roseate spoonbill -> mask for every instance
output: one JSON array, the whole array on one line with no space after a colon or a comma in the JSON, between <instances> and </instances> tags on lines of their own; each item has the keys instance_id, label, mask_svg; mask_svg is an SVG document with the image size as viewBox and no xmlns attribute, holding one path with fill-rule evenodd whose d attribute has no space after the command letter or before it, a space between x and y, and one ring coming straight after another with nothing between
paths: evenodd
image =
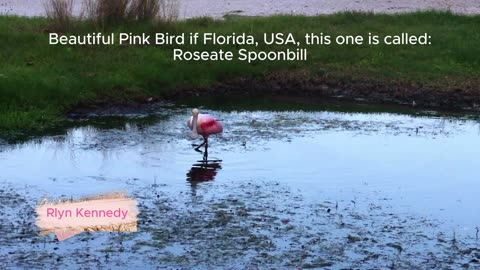
<instances>
[{"instance_id":1,"label":"roseate spoonbill","mask_svg":"<svg viewBox=\"0 0 480 270\"><path fill-rule=\"evenodd\" d=\"M207 114L199 114L199 110L195 108L192 111L192 116L187 120L187 125L191 130L190 137L195 140L199 134L203 136L204 140L202 144L201 144L194 149L198 151L201 146L205 145L205 149L207 152L208 144L208 136L213 134L222 133L223 129L222 125L213 117Z\"/></svg>"}]
</instances>

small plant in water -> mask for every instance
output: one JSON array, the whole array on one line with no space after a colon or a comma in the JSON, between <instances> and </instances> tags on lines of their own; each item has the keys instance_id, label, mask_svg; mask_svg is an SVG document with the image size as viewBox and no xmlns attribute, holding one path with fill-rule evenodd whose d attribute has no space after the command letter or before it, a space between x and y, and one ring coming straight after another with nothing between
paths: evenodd
<instances>
[{"instance_id":1,"label":"small plant in water","mask_svg":"<svg viewBox=\"0 0 480 270\"><path fill-rule=\"evenodd\" d=\"M456 238L456 231L455 230L453 231L452 244L455 245L457 241Z\"/></svg>"}]
</instances>

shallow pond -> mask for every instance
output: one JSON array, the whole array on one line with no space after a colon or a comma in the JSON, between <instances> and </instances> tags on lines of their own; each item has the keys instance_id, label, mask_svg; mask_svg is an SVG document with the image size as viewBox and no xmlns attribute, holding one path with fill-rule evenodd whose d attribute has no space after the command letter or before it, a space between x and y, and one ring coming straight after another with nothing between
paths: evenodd
<instances>
[{"instance_id":1,"label":"shallow pond","mask_svg":"<svg viewBox=\"0 0 480 270\"><path fill-rule=\"evenodd\" d=\"M37 267L75 265L80 262L87 267L116 265L119 269L144 264L154 267L257 269L273 268L282 269L332 267L409 268L419 264L432 267L478 267L480 258L478 236L480 195L480 120L470 116L448 116L433 112L385 112L367 105L328 105L311 102L282 101L277 105L261 103L237 105L224 101L199 108L202 112L214 115L224 126L224 134L211 137L208 160L203 162L201 153L196 152L187 136L186 119L191 114L192 103L182 106L164 105L147 115L135 114L129 118L109 117L86 121L76 120L73 127L62 134L15 144L2 144L0 152L3 210L1 243L5 248L0 251L11 258L0 261L7 266L23 267L32 264ZM62 242L56 242L53 237L37 237L32 208L40 198L75 198L112 191L125 191L140 203L139 232L127 234L83 234Z\"/></svg>"}]
</instances>

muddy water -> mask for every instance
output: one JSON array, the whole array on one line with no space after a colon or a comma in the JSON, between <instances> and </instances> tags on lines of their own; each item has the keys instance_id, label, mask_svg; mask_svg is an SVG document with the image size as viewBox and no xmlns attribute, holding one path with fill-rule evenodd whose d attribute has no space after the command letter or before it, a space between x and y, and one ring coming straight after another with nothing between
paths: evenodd
<instances>
[{"instance_id":1,"label":"muddy water","mask_svg":"<svg viewBox=\"0 0 480 270\"><path fill-rule=\"evenodd\" d=\"M150 116L140 114L125 118L112 117L86 121L75 120L75 127L62 134L12 145L4 143L0 151L2 215L1 253L9 258L0 260L0 265L22 267L33 265L39 268L49 265L60 267L82 264L86 267L114 266L120 268L146 264L150 267L179 267L205 269L272 269L364 267L369 268L461 267L479 268L480 246L478 239L480 192L480 123L475 117L441 115L434 112L392 113L365 106L335 107L312 104L262 104L234 106L222 101L221 106L211 104L201 110L215 116L224 126L224 133L211 139L207 162L202 159L202 154L194 151L184 125L192 107L166 105L156 109ZM138 232L127 234L83 234L59 243L52 236L38 237L33 209L37 201L43 197L68 199L110 191L123 191L137 199L141 213Z\"/></svg>"}]
</instances>

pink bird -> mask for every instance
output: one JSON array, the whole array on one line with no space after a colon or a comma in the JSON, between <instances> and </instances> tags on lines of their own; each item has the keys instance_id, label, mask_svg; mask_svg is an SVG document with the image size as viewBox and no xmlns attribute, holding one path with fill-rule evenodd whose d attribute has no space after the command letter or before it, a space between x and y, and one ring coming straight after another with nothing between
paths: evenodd
<instances>
[{"instance_id":1,"label":"pink bird","mask_svg":"<svg viewBox=\"0 0 480 270\"><path fill-rule=\"evenodd\" d=\"M208 137L209 135L221 133L223 129L222 125L213 117L209 115L205 114L199 114L199 109L193 109L192 112L193 115L189 118L187 122L187 126L191 129L190 137L193 139L197 139L199 134L203 136L204 140L203 143L196 147L195 150L198 150L201 146L205 145L205 149L209 148L208 147Z\"/></svg>"}]
</instances>

